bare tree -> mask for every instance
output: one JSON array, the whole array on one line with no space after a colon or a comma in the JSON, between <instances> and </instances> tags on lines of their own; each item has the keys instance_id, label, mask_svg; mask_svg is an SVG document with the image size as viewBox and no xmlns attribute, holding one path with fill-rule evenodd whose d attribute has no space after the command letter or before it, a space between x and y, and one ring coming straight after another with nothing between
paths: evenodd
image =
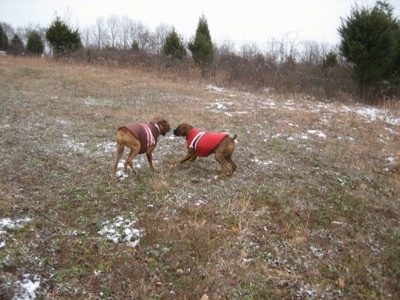
<instances>
[{"instance_id":1,"label":"bare tree","mask_svg":"<svg viewBox=\"0 0 400 300\"><path fill-rule=\"evenodd\" d=\"M91 36L91 30L88 28L84 28L80 33L81 39L83 46L87 48L91 46L92 41Z\"/></svg>"},{"instance_id":2,"label":"bare tree","mask_svg":"<svg viewBox=\"0 0 400 300\"><path fill-rule=\"evenodd\" d=\"M141 22L132 22L131 33L131 39L132 43L137 43L139 49L144 51L148 50L150 42L150 32L147 26L146 26Z\"/></svg>"},{"instance_id":3,"label":"bare tree","mask_svg":"<svg viewBox=\"0 0 400 300\"><path fill-rule=\"evenodd\" d=\"M120 20L120 42L122 49L130 49L132 45L132 40L131 33L134 22L127 16L123 16Z\"/></svg>"},{"instance_id":4,"label":"bare tree","mask_svg":"<svg viewBox=\"0 0 400 300\"><path fill-rule=\"evenodd\" d=\"M64 15L63 20L67 25L70 28L74 30L78 30L79 28L79 26L78 21L74 21L74 24L72 24L73 22L73 12L69 6L67 6L66 11Z\"/></svg>"},{"instance_id":5,"label":"bare tree","mask_svg":"<svg viewBox=\"0 0 400 300\"><path fill-rule=\"evenodd\" d=\"M93 28L94 43L98 49L101 49L106 45L107 41L107 36L106 25L103 17L100 17L96 19L96 22Z\"/></svg>"},{"instance_id":6,"label":"bare tree","mask_svg":"<svg viewBox=\"0 0 400 300\"><path fill-rule=\"evenodd\" d=\"M323 58L322 53L322 49L318 43L318 42L307 41L302 43L301 59L301 63L302 62L309 65L317 65L321 63Z\"/></svg>"},{"instance_id":7,"label":"bare tree","mask_svg":"<svg viewBox=\"0 0 400 300\"><path fill-rule=\"evenodd\" d=\"M149 52L153 54L160 55L162 52L162 48L166 38L168 34L172 28L173 27L165 24L159 24L161 25L157 26L154 33L150 35L149 48Z\"/></svg>"},{"instance_id":8,"label":"bare tree","mask_svg":"<svg viewBox=\"0 0 400 300\"><path fill-rule=\"evenodd\" d=\"M118 15L112 15L107 18L107 31L109 35L110 40L109 42L109 46L113 48L116 48L119 43L118 38L119 38L120 30L120 19Z\"/></svg>"},{"instance_id":9,"label":"bare tree","mask_svg":"<svg viewBox=\"0 0 400 300\"><path fill-rule=\"evenodd\" d=\"M235 51L235 44L233 41L229 40L222 40L222 42L215 48L215 52L216 54L225 55L229 55L234 53Z\"/></svg>"}]
</instances>

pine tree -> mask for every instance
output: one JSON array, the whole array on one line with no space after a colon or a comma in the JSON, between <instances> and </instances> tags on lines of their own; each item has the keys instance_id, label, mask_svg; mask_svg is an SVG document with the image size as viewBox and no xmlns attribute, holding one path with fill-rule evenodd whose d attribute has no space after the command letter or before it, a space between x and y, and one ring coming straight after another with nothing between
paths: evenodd
<instances>
[{"instance_id":1,"label":"pine tree","mask_svg":"<svg viewBox=\"0 0 400 300\"><path fill-rule=\"evenodd\" d=\"M8 38L5 31L4 30L2 25L0 23L0 51L6 51L8 47Z\"/></svg>"},{"instance_id":2,"label":"pine tree","mask_svg":"<svg viewBox=\"0 0 400 300\"><path fill-rule=\"evenodd\" d=\"M164 55L170 56L177 59L181 59L186 56L186 49L181 37L178 35L174 28L173 28L171 32L169 33L165 39L165 41L162 49Z\"/></svg>"},{"instance_id":3,"label":"pine tree","mask_svg":"<svg viewBox=\"0 0 400 300\"><path fill-rule=\"evenodd\" d=\"M26 47L28 51L35 55L41 55L44 51L44 45L40 34L38 31L32 30L34 31L30 31L28 34L27 46Z\"/></svg>"},{"instance_id":4,"label":"pine tree","mask_svg":"<svg viewBox=\"0 0 400 300\"><path fill-rule=\"evenodd\" d=\"M16 34L14 34L14 35L9 46L8 47L8 51L10 54L17 55L22 55L24 52L24 45L22 41L18 35Z\"/></svg>"},{"instance_id":5,"label":"pine tree","mask_svg":"<svg viewBox=\"0 0 400 300\"><path fill-rule=\"evenodd\" d=\"M213 44L211 40L211 36L209 30L207 21L203 15L199 20L197 28L195 37L190 41L188 45L188 49L192 52L193 58L197 66L204 70L210 66L212 62L214 53Z\"/></svg>"},{"instance_id":6,"label":"pine tree","mask_svg":"<svg viewBox=\"0 0 400 300\"><path fill-rule=\"evenodd\" d=\"M325 57L323 61L323 69L332 68L338 65L337 56L336 52L330 51Z\"/></svg>"},{"instance_id":7,"label":"pine tree","mask_svg":"<svg viewBox=\"0 0 400 300\"><path fill-rule=\"evenodd\" d=\"M352 68L354 78L359 86L362 97L375 85L384 80L389 80L394 74L400 66L395 62L400 60L399 54L400 40L399 23L393 18L392 14L393 8L385 2L378 1L372 9L357 6L353 7L348 18L342 19L342 23L338 30L341 37L340 52Z\"/></svg>"},{"instance_id":8,"label":"pine tree","mask_svg":"<svg viewBox=\"0 0 400 300\"><path fill-rule=\"evenodd\" d=\"M80 36L77 30L73 31L63 22L57 17L50 27L46 30L46 38L50 45L53 51L54 57L60 57L67 56L74 52L81 47L81 41Z\"/></svg>"}]
</instances>

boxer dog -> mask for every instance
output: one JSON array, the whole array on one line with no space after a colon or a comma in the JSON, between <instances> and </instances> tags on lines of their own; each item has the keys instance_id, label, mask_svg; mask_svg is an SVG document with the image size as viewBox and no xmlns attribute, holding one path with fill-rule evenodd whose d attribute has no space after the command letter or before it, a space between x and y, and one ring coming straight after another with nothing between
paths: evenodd
<instances>
[{"instance_id":1,"label":"boxer dog","mask_svg":"<svg viewBox=\"0 0 400 300\"><path fill-rule=\"evenodd\" d=\"M226 175L229 170L228 167L228 163L230 164L232 169L230 175L234 173L237 167L237 166L232 159L232 155L235 149L235 140L237 136L236 133L233 137L229 137L227 133L217 132L202 132L194 128L190 124L182 123L172 132L177 136L182 136L186 137L187 147L187 155L179 163L183 163L189 160L194 161L198 156L202 157L206 157L215 152L215 158L221 166L222 168L221 172L215 176L215 179L220 179Z\"/></svg>"},{"instance_id":2,"label":"boxer dog","mask_svg":"<svg viewBox=\"0 0 400 300\"><path fill-rule=\"evenodd\" d=\"M117 149L117 156L113 171L113 175L115 178L119 161L120 160L126 146L131 150L124 165L124 170L126 173L128 165L135 174L136 172L132 163L133 158L139 154L146 153L147 159L150 166L154 171L155 169L152 162L152 153L156 146L158 138L160 134L164 136L170 131L170 126L168 120L157 118L149 123L132 123L119 127L116 135Z\"/></svg>"}]
</instances>

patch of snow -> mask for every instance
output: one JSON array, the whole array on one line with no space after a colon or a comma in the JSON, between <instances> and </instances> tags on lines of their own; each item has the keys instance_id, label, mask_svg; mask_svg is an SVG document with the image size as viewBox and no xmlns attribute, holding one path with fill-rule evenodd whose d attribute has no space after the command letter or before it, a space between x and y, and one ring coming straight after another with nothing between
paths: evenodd
<instances>
[{"instance_id":1,"label":"patch of snow","mask_svg":"<svg viewBox=\"0 0 400 300\"><path fill-rule=\"evenodd\" d=\"M313 246L309 246L311 247L309 248L311 252L315 257L320 258L324 256L322 255L324 255L322 250Z\"/></svg>"},{"instance_id":2,"label":"patch of snow","mask_svg":"<svg viewBox=\"0 0 400 300\"><path fill-rule=\"evenodd\" d=\"M295 134L292 136L290 136L286 139L289 141L295 141L301 139L305 140L309 138L307 135L303 134Z\"/></svg>"},{"instance_id":3,"label":"patch of snow","mask_svg":"<svg viewBox=\"0 0 400 300\"><path fill-rule=\"evenodd\" d=\"M352 137L347 136L345 137L338 137L338 140L341 140L353 142L355 139Z\"/></svg>"},{"instance_id":4,"label":"patch of snow","mask_svg":"<svg viewBox=\"0 0 400 300\"><path fill-rule=\"evenodd\" d=\"M71 122L66 120L58 119L54 120L57 122L55 123L58 123L62 125L67 125L71 124Z\"/></svg>"},{"instance_id":5,"label":"patch of snow","mask_svg":"<svg viewBox=\"0 0 400 300\"><path fill-rule=\"evenodd\" d=\"M32 220L30 218L26 218L22 219L12 220L8 218L2 218L4 219L0 219L0 230L0 234L4 232L1 229L5 228L8 229L22 228L24 225L20 223L26 223Z\"/></svg>"},{"instance_id":6,"label":"patch of snow","mask_svg":"<svg viewBox=\"0 0 400 300\"><path fill-rule=\"evenodd\" d=\"M102 143L98 143L97 145L97 149L99 149L103 152L101 153L114 153L116 150L116 143L114 142L104 142Z\"/></svg>"},{"instance_id":7,"label":"patch of snow","mask_svg":"<svg viewBox=\"0 0 400 300\"><path fill-rule=\"evenodd\" d=\"M276 90L272 87L265 87L264 90L265 93L270 94L268 93L272 93Z\"/></svg>"},{"instance_id":8,"label":"patch of snow","mask_svg":"<svg viewBox=\"0 0 400 300\"><path fill-rule=\"evenodd\" d=\"M6 229L13 230L17 228L21 228L24 227L24 224L32 220L30 218L26 218L22 219L12 220L8 218L2 218L4 219L0 219L0 238L7 233ZM6 246L6 242L3 240L1 241L0 239L0 248L4 248Z\"/></svg>"},{"instance_id":9,"label":"patch of snow","mask_svg":"<svg viewBox=\"0 0 400 300\"><path fill-rule=\"evenodd\" d=\"M15 282L16 295L11 299L16 300L26 300L35 299L36 295L35 290L40 286L40 280L36 274L32 280L28 279L29 275L30 274L24 275L24 280ZM27 223L31 221L31 219L27 217L26 218L13 220L8 218L4 218L0 219L0 239L3 235L7 234L7 230L13 230L24 227L26 222ZM0 241L0 248L4 248L6 245L6 241Z\"/></svg>"},{"instance_id":10,"label":"patch of snow","mask_svg":"<svg viewBox=\"0 0 400 300\"><path fill-rule=\"evenodd\" d=\"M380 112L378 109L369 107L365 107L357 109L356 108L355 112L360 115L372 121L375 121L377 118Z\"/></svg>"},{"instance_id":11,"label":"patch of snow","mask_svg":"<svg viewBox=\"0 0 400 300\"><path fill-rule=\"evenodd\" d=\"M383 121L389 124L397 126L400 125L400 118L394 118L390 116L389 115L389 111L376 108L367 107L364 107L354 110L357 114L362 116L371 121L374 121L378 119Z\"/></svg>"},{"instance_id":12,"label":"patch of snow","mask_svg":"<svg viewBox=\"0 0 400 300\"><path fill-rule=\"evenodd\" d=\"M275 108L277 106L276 102L272 99L268 98L266 101L262 101L262 105L261 108Z\"/></svg>"},{"instance_id":13,"label":"patch of snow","mask_svg":"<svg viewBox=\"0 0 400 300\"><path fill-rule=\"evenodd\" d=\"M385 118L385 122L392 125L399 126L400 126L400 118L394 118L386 116Z\"/></svg>"},{"instance_id":14,"label":"patch of snow","mask_svg":"<svg viewBox=\"0 0 400 300\"><path fill-rule=\"evenodd\" d=\"M67 147L74 151L75 152L79 152L83 153L88 152L88 149L85 148L85 143L83 142L77 142L72 139L70 139L68 135L64 134L63 133L63 137L66 143Z\"/></svg>"},{"instance_id":15,"label":"patch of snow","mask_svg":"<svg viewBox=\"0 0 400 300\"><path fill-rule=\"evenodd\" d=\"M237 114L247 114L250 112L246 111L237 111L233 113Z\"/></svg>"},{"instance_id":16,"label":"patch of snow","mask_svg":"<svg viewBox=\"0 0 400 300\"><path fill-rule=\"evenodd\" d=\"M20 281L17 281L16 284L18 286L16 294L12 299L13 300L31 300L36 299L36 291L39 287L41 282L40 278L36 275L31 280L30 278L29 280L30 274L24 274L24 279Z\"/></svg>"},{"instance_id":17,"label":"patch of snow","mask_svg":"<svg viewBox=\"0 0 400 300\"><path fill-rule=\"evenodd\" d=\"M143 231L138 229L133 228L133 227L137 220L135 218L132 220L128 219L118 216L112 221L106 221L101 225L102 229L97 232L101 235L105 235L107 239L117 244L121 243L125 243L130 247L134 248L140 243L140 239L143 235Z\"/></svg>"},{"instance_id":18,"label":"patch of snow","mask_svg":"<svg viewBox=\"0 0 400 300\"><path fill-rule=\"evenodd\" d=\"M268 161L263 161L256 158L254 159L251 160L251 161L260 165L270 165L274 163L270 160Z\"/></svg>"},{"instance_id":19,"label":"patch of snow","mask_svg":"<svg viewBox=\"0 0 400 300\"><path fill-rule=\"evenodd\" d=\"M326 136L322 131L318 130L308 130L308 133L316 135L319 137L324 138L326 138Z\"/></svg>"},{"instance_id":20,"label":"patch of snow","mask_svg":"<svg viewBox=\"0 0 400 300\"><path fill-rule=\"evenodd\" d=\"M211 106L211 107L215 107L217 109L222 110L226 110L227 108L223 102L214 102L216 103L212 103Z\"/></svg>"},{"instance_id":21,"label":"patch of snow","mask_svg":"<svg viewBox=\"0 0 400 300\"><path fill-rule=\"evenodd\" d=\"M225 88L219 87L212 85L207 85L207 89L218 92L224 92L225 90Z\"/></svg>"},{"instance_id":22,"label":"patch of snow","mask_svg":"<svg viewBox=\"0 0 400 300\"><path fill-rule=\"evenodd\" d=\"M391 163L395 163L396 162L396 158L394 157L389 157L385 159L387 160Z\"/></svg>"},{"instance_id":23,"label":"patch of snow","mask_svg":"<svg viewBox=\"0 0 400 300\"><path fill-rule=\"evenodd\" d=\"M115 104L114 100L108 99L101 99L93 98L89 96L90 97L85 98L84 103L85 105L90 106L112 106Z\"/></svg>"},{"instance_id":24,"label":"patch of snow","mask_svg":"<svg viewBox=\"0 0 400 300\"><path fill-rule=\"evenodd\" d=\"M120 180L123 180L125 179L130 176L128 174L124 172L124 166L125 160L120 160L120 162L118 163L116 175ZM141 168L141 164L136 160L133 161L135 169L137 168Z\"/></svg>"}]
</instances>

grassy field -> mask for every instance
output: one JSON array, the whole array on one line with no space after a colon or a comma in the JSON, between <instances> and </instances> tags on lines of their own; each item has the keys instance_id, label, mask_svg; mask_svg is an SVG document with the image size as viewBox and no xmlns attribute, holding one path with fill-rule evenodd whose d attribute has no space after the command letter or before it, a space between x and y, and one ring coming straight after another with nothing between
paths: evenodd
<instances>
[{"instance_id":1,"label":"grassy field","mask_svg":"<svg viewBox=\"0 0 400 300\"><path fill-rule=\"evenodd\" d=\"M394 105L382 108L371 108L343 99L329 102L298 95L256 94L217 87L206 82L138 70L53 62L48 60L0 57L0 299L221 299L395 299L400 297L400 109ZM149 121L158 115L167 118L173 128L184 121L204 130L226 131L238 135L234 159L238 165L236 173L217 182L213 178L220 168L212 156L181 165L177 162L186 152L184 139L169 134L160 137L153 158L157 172L151 171L143 154L135 160L137 174L128 173L125 179L110 178L115 157L115 136L118 126L135 121Z\"/></svg>"}]
</instances>

